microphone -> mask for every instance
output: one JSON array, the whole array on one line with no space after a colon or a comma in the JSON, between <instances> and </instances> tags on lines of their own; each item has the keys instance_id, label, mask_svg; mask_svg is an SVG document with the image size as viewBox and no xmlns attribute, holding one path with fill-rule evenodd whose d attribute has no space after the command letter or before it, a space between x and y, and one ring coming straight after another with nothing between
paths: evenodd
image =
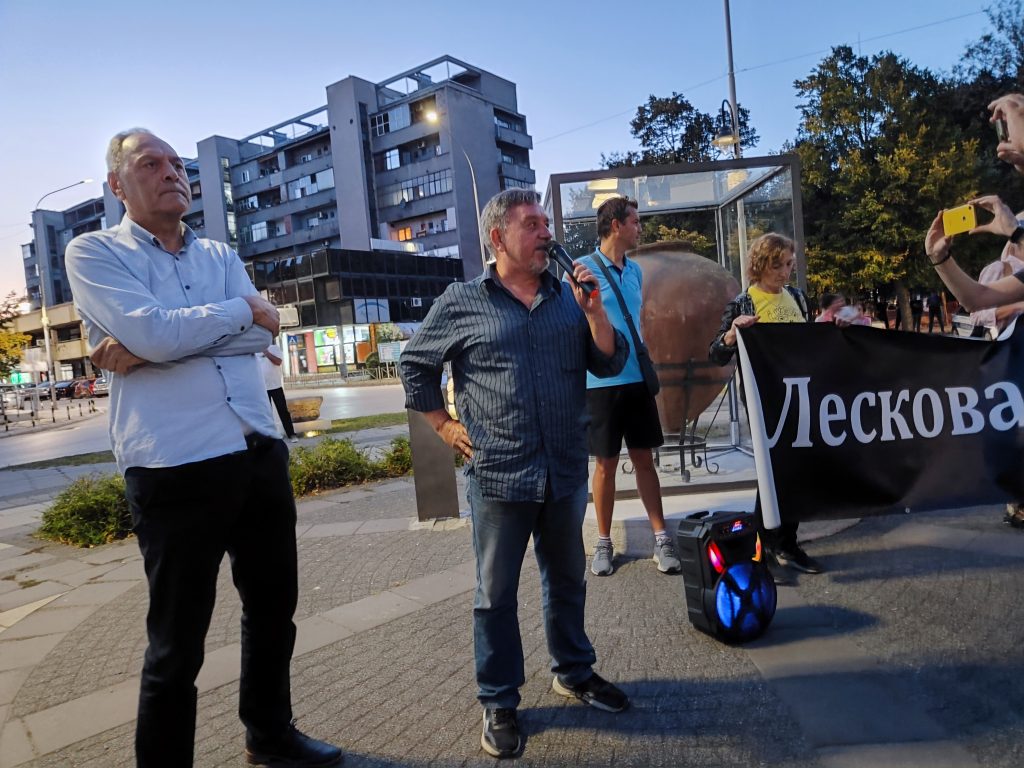
<instances>
[{"instance_id":1,"label":"microphone","mask_svg":"<svg viewBox=\"0 0 1024 768\"><path fill-rule=\"evenodd\" d=\"M581 283L577 281L574 275L574 265L572 259L561 244L552 239L546 247L547 255L558 264L568 275L571 281L591 298L600 292L598 286L594 281L585 281Z\"/></svg>"}]
</instances>

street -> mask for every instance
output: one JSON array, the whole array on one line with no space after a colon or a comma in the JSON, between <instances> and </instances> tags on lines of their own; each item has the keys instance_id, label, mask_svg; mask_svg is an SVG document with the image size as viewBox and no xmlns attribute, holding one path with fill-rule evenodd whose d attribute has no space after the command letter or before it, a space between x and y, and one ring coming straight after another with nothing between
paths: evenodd
<instances>
[{"instance_id":1,"label":"street","mask_svg":"<svg viewBox=\"0 0 1024 768\"><path fill-rule=\"evenodd\" d=\"M0 468L85 453L110 450L107 415L109 398L96 399L98 413L92 417L66 422L66 426L49 427L10 435L0 441ZM401 384L286 390L287 397L322 396L321 419L339 419L393 412L404 411L404 394Z\"/></svg>"}]
</instances>

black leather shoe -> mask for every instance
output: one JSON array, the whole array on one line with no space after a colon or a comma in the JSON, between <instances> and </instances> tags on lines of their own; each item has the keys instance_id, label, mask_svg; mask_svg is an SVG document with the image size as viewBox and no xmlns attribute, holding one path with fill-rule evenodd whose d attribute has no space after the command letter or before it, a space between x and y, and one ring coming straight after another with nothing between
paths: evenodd
<instances>
[{"instance_id":1,"label":"black leather shoe","mask_svg":"<svg viewBox=\"0 0 1024 768\"><path fill-rule=\"evenodd\" d=\"M265 768L326 768L340 765L343 760L343 753L339 748L322 741L314 739L301 733L292 723L283 737L272 742L262 743L248 737L245 752L247 761L250 765L261 766Z\"/></svg>"}]
</instances>

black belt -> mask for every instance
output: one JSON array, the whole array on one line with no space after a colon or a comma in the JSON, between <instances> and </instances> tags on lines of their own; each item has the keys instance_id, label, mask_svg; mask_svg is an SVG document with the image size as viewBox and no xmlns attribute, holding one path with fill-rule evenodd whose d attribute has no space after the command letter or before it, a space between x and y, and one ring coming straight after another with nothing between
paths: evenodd
<instances>
[{"instance_id":1,"label":"black belt","mask_svg":"<svg viewBox=\"0 0 1024 768\"><path fill-rule=\"evenodd\" d=\"M267 436L257 432L253 432L245 435L246 446L249 451L256 451L265 449L276 443L281 438Z\"/></svg>"}]
</instances>

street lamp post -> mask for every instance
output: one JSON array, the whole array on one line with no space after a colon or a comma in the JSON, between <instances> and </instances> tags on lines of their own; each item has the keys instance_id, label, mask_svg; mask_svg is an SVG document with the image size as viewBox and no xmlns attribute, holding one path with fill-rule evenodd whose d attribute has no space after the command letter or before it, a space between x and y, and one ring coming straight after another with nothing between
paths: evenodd
<instances>
[{"instance_id":1,"label":"street lamp post","mask_svg":"<svg viewBox=\"0 0 1024 768\"><path fill-rule=\"evenodd\" d=\"M723 108L728 102L731 118L731 142L726 142L721 135L715 143L719 146L731 143L735 159L740 159L741 152L739 118L733 57L730 5L729 0L724 0L724 12L728 71L729 101L723 101ZM738 365L737 370L729 384L730 442L733 447L742 450L740 438L738 389ZM741 267L741 281L743 289L747 288L746 270L744 264L746 253L746 229L744 204L741 198L737 203L737 235L739 255Z\"/></svg>"},{"instance_id":2,"label":"street lamp post","mask_svg":"<svg viewBox=\"0 0 1024 768\"><path fill-rule=\"evenodd\" d=\"M55 370L51 347L49 319L48 318L45 286L48 280L49 253L37 253L36 257L39 268L41 321L44 338L45 351L47 363L47 373L49 385L51 410L55 405L55 398L54 386ZM33 212L38 211L41 204L47 197L74 187L92 182L92 178L86 178L46 193L38 200Z\"/></svg>"},{"instance_id":3,"label":"street lamp post","mask_svg":"<svg viewBox=\"0 0 1024 768\"><path fill-rule=\"evenodd\" d=\"M457 147L462 153L468 166L470 173L476 219L475 224L478 231L478 237L482 267L486 270L487 253L479 221L481 210L479 202L477 183L474 166L466 150L455 140L450 120L447 125L449 142L453 151ZM427 121L436 124L441 120L438 112L432 110L426 114Z\"/></svg>"}]
</instances>

